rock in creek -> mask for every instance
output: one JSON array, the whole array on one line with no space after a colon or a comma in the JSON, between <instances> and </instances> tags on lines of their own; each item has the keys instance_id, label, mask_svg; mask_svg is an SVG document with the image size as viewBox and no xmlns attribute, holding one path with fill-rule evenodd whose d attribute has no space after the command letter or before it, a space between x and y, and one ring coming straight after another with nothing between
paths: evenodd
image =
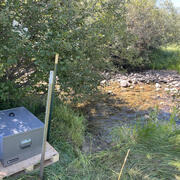
<instances>
[{"instance_id":1,"label":"rock in creek","mask_svg":"<svg viewBox=\"0 0 180 180\"><path fill-rule=\"evenodd\" d=\"M123 87L129 87L130 86L130 82L129 84L128 80L123 80L121 81L120 82L120 86Z\"/></svg>"},{"instance_id":2,"label":"rock in creek","mask_svg":"<svg viewBox=\"0 0 180 180\"><path fill-rule=\"evenodd\" d=\"M110 82L114 81L119 82L121 87L130 87L131 85L143 83L148 84L152 83L156 83L155 86L157 88L161 88L161 83L163 83L172 88L175 88L180 89L180 73L179 75L176 71L162 70L150 70L146 71L137 73L123 74L121 73L113 75L110 76L109 74L103 77L108 81ZM102 81L102 83L103 85L105 81Z\"/></svg>"}]
</instances>

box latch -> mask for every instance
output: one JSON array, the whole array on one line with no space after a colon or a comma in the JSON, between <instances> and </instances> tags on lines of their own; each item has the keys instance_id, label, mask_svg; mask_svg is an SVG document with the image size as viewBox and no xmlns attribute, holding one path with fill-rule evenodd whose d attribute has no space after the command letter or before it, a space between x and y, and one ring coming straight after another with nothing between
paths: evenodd
<instances>
[{"instance_id":1,"label":"box latch","mask_svg":"<svg viewBox=\"0 0 180 180\"><path fill-rule=\"evenodd\" d=\"M32 143L32 141L29 137L29 139L25 139L21 141L20 146L22 149L30 147Z\"/></svg>"}]
</instances>

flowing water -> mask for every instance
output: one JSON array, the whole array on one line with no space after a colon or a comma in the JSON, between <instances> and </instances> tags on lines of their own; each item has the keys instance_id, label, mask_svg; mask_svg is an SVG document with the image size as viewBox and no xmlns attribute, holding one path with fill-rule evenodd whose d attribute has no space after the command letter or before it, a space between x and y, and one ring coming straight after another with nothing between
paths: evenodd
<instances>
[{"instance_id":1,"label":"flowing water","mask_svg":"<svg viewBox=\"0 0 180 180\"><path fill-rule=\"evenodd\" d=\"M161 83L161 87L158 92L154 84L138 84L133 87L125 88L120 87L119 82L114 82L102 88L101 86L101 92L108 95L100 101L95 103L87 108L89 116L88 117L88 123L86 140L83 146L83 152L93 152L101 150L106 148L111 145L111 132L113 128L120 126L131 126L137 123L143 123L149 116L150 112L154 110L154 108L158 109L158 119L166 121L169 120L170 116L173 111L174 107L178 107L179 100L174 96L170 95L170 93L165 91L166 85ZM180 125L180 120L177 115L176 119L176 123Z\"/></svg>"}]
</instances>

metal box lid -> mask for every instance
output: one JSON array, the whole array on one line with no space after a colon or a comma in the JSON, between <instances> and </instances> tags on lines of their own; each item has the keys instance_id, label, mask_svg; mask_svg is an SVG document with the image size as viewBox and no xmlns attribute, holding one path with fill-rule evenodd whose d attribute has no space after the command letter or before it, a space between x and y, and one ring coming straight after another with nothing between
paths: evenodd
<instances>
[{"instance_id":1,"label":"metal box lid","mask_svg":"<svg viewBox=\"0 0 180 180\"><path fill-rule=\"evenodd\" d=\"M40 120L24 107L20 107L16 108L5 110L0 111L0 136L9 136L25 132L35 130L33 129L43 128L44 126L44 125Z\"/></svg>"}]
</instances>

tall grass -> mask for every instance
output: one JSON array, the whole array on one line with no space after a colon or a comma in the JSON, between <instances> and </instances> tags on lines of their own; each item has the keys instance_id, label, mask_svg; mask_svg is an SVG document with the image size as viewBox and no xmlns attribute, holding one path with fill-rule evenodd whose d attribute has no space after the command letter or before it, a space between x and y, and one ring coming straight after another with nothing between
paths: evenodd
<instances>
[{"instance_id":1,"label":"tall grass","mask_svg":"<svg viewBox=\"0 0 180 180\"><path fill-rule=\"evenodd\" d=\"M180 74L180 46L176 45L172 45L167 47L163 47L160 49L158 49L153 52L151 56L151 62L152 60L151 68L154 69L160 69L177 70Z\"/></svg>"},{"instance_id":2,"label":"tall grass","mask_svg":"<svg viewBox=\"0 0 180 180\"><path fill-rule=\"evenodd\" d=\"M165 180L175 180L180 178L180 130L174 128L174 123L161 124L150 119L143 127L137 127L133 130L125 127L118 128L114 130L114 140L115 146L108 150L91 155L87 157L81 156L70 164L67 169L67 175L72 179L95 179L99 180L104 179L118 179L118 175L124 159L128 149L131 149L130 153L127 160L123 173L122 180Z\"/></svg>"},{"instance_id":3,"label":"tall grass","mask_svg":"<svg viewBox=\"0 0 180 180\"><path fill-rule=\"evenodd\" d=\"M122 174L122 180L178 180L180 177L180 129L177 128L172 115L171 121L167 123L159 123L156 116L156 112L153 113L143 126L141 125L136 125L133 129L131 128L123 127L115 128L112 133L113 141L113 145L106 150L100 152L87 155L83 154L78 148L74 148L62 135L63 130L67 133L67 137L71 139L76 133L83 132L78 126L82 126L76 122L80 116L71 110L67 106L62 105L56 106L55 115L59 117L53 119L51 132L51 143L60 154L60 161L49 167L45 168L45 180L117 180L126 154L128 149L131 149ZM27 175L22 176L17 180L37 180L37 171ZM70 127L74 127L71 130Z\"/></svg>"}]
</instances>

